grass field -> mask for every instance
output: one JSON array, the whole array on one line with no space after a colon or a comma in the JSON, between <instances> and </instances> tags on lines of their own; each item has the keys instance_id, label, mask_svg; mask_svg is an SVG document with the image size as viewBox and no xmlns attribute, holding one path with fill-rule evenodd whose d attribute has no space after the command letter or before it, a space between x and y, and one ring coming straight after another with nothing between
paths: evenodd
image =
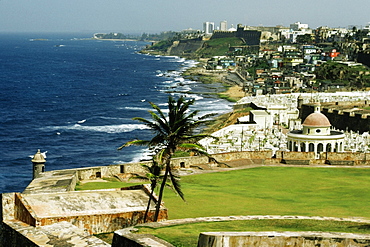
<instances>
[{"instance_id":1,"label":"grass field","mask_svg":"<svg viewBox=\"0 0 370 247\"><path fill-rule=\"evenodd\" d=\"M182 177L182 188L186 199L186 203L169 190L165 195L165 205L168 209L170 219L210 216L251 215L293 215L347 217L365 217L370 218L370 169L350 168L271 167L261 167L256 168L215 173L202 174Z\"/></svg>"},{"instance_id":2,"label":"grass field","mask_svg":"<svg viewBox=\"0 0 370 247\"><path fill-rule=\"evenodd\" d=\"M168 209L170 219L188 218L212 216L251 215L291 215L314 216L349 217L362 217L370 219L370 169L356 168L326 168L304 167L257 167L257 168L184 176L181 179L182 188L187 202L184 202L170 190L166 191L164 198L165 205ZM370 226L356 223L301 221L296 220L290 221L275 220L271 221L257 220L259 221L229 222L233 227L222 222L214 223L189 224L156 229L142 229L141 232L148 232L167 240L178 246L194 246L200 232L207 231L217 231L213 229L240 231L270 231L277 230L282 231L286 230L293 231L328 231L370 233Z\"/></svg>"}]
</instances>

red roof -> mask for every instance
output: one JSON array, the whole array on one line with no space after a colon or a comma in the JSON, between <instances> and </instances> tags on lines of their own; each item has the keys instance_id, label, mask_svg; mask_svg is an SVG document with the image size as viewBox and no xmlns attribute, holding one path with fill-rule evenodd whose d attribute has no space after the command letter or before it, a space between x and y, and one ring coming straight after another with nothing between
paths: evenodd
<instances>
[{"instance_id":1,"label":"red roof","mask_svg":"<svg viewBox=\"0 0 370 247\"><path fill-rule=\"evenodd\" d=\"M327 117L323 114L319 112L315 112L311 114L304 120L304 121L302 125L304 126L313 127L330 127L331 125Z\"/></svg>"}]
</instances>

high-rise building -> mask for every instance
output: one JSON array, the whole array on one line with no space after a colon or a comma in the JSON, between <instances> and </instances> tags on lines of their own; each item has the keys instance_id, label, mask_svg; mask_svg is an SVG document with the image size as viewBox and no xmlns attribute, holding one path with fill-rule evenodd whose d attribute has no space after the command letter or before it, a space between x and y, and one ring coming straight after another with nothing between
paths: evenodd
<instances>
[{"instance_id":1,"label":"high-rise building","mask_svg":"<svg viewBox=\"0 0 370 247\"><path fill-rule=\"evenodd\" d=\"M227 21L221 21L220 24L220 31L227 31L228 30L227 27Z\"/></svg>"},{"instance_id":2,"label":"high-rise building","mask_svg":"<svg viewBox=\"0 0 370 247\"><path fill-rule=\"evenodd\" d=\"M214 30L214 22L204 22L203 25L203 30L205 34L212 34Z\"/></svg>"}]
</instances>

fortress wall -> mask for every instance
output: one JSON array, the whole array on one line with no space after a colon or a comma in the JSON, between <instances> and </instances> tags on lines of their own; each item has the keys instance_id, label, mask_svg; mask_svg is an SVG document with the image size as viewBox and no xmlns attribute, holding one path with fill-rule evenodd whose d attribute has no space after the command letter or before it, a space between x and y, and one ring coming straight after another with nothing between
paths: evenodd
<instances>
[{"instance_id":1,"label":"fortress wall","mask_svg":"<svg viewBox=\"0 0 370 247\"><path fill-rule=\"evenodd\" d=\"M31 207L23 200L22 199L22 195L19 193L15 193L14 208L15 212L14 215L14 219L19 220L32 226L38 226L37 223L36 218L35 220L34 214L32 214L33 211Z\"/></svg>"},{"instance_id":2,"label":"fortress wall","mask_svg":"<svg viewBox=\"0 0 370 247\"><path fill-rule=\"evenodd\" d=\"M212 35L211 39L224 38L236 37L236 32L234 31L225 31L215 30Z\"/></svg>"},{"instance_id":3,"label":"fortress wall","mask_svg":"<svg viewBox=\"0 0 370 247\"><path fill-rule=\"evenodd\" d=\"M147 165L149 166L153 163L150 161L146 161L144 162L135 163L119 164L119 166L123 169L120 169L121 173L138 173L140 174L145 173L143 174L148 173L142 165Z\"/></svg>"},{"instance_id":4,"label":"fortress wall","mask_svg":"<svg viewBox=\"0 0 370 247\"><path fill-rule=\"evenodd\" d=\"M272 157L272 151L267 151L251 152L246 151L242 152L232 152L215 154L210 156L219 162L225 162L234 160L247 159L267 159ZM191 168L189 167L205 164L212 162L208 157L204 156L192 156L188 157L173 158L171 161L172 166L177 169L182 168ZM150 165L151 164L150 160L145 162L114 165L108 167L120 166L124 166L124 173L146 173L145 169L143 168L141 164L146 164Z\"/></svg>"},{"instance_id":5,"label":"fortress wall","mask_svg":"<svg viewBox=\"0 0 370 247\"><path fill-rule=\"evenodd\" d=\"M2 202L1 206L2 214L2 218L4 221L8 221L9 220L14 219L15 211L14 205L15 203L15 193L2 193Z\"/></svg>"},{"instance_id":6,"label":"fortress wall","mask_svg":"<svg viewBox=\"0 0 370 247\"><path fill-rule=\"evenodd\" d=\"M184 157L171 159L171 163L175 168L179 168L184 167L189 168L189 167L208 163L209 161L208 157L202 156L191 156L189 157Z\"/></svg>"},{"instance_id":7,"label":"fortress wall","mask_svg":"<svg viewBox=\"0 0 370 247\"><path fill-rule=\"evenodd\" d=\"M77 227L82 229L86 229L90 234L95 234L111 232L127 227L134 225L141 224L144 217L145 211L133 211L131 212L127 212L112 214L86 215L72 216L68 217L40 218L37 219L39 225L44 226L65 221L70 223ZM162 209L159 215L159 219L167 219L167 209ZM149 212L149 219L154 217L154 212L153 210Z\"/></svg>"},{"instance_id":8,"label":"fortress wall","mask_svg":"<svg viewBox=\"0 0 370 247\"><path fill-rule=\"evenodd\" d=\"M329 106L323 105L321 111L329 120L333 127L344 131L348 130L349 131L351 130L356 132L358 131L361 133L370 131L370 116L363 114L335 109L335 105ZM302 105L300 116L301 119L305 119L308 115L314 112L314 106L310 105ZM356 106L353 102L338 102L338 106L348 106L348 109L351 109ZM363 102L355 102L359 105L363 105L366 103L362 101Z\"/></svg>"},{"instance_id":9,"label":"fortress wall","mask_svg":"<svg viewBox=\"0 0 370 247\"><path fill-rule=\"evenodd\" d=\"M75 227L69 223L65 222L36 228L19 221L12 221L10 222L3 223L4 238L0 239L0 246L7 247L35 247L58 246L79 247L83 246L96 247L112 246L111 245L96 237L88 234L84 229Z\"/></svg>"},{"instance_id":10,"label":"fortress wall","mask_svg":"<svg viewBox=\"0 0 370 247\"><path fill-rule=\"evenodd\" d=\"M78 176L78 180L94 179L98 178L107 177L111 177L122 172L119 170L121 169L120 165L111 165L109 166L89 167L76 169Z\"/></svg>"},{"instance_id":11,"label":"fortress wall","mask_svg":"<svg viewBox=\"0 0 370 247\"><path fill-rule=\"evenodd\" d=\"M341 233L304 232L211 232L209 233L201 233L198 242L198 247L213 247L226 246L230 247L247 246L253 247L262 246L276 247L285 246L298 246L313 247L317 246L326 247L340 247L344 246L361 247L369 246L370 242L370 239L368 235Z\"/></svg>"},{"instance_id":12,"label":"fortress wall","mask_svg":"<svg viewBox=\"0 0 370 247\"><path fill-rule=\"evenodd\" d=\"M211 156L219 162L225 162L245 159L260 160L265 164L279 164L282 159L287 160L309 160L311 165L318 165L325 164L325 160L333 160L337 161L341 160L346 161L353 161L355 165L367 165L370 161L370 153L365 154L363 153L336 153L334 152L322 153L319 160L315 159L315 155L314 152L298 152L276 151L276 157L272 158L273 152L269 150L267 151L255 151L233 152L215 154ZM151 161L144 161L142 162L121 164L97 167L89 167L76 169L78 176L78 180L84 180L115 176L116 174L125 173L145 173L147 172L142 165L144 164L151 165ZM191 156L187 157L174 158L171 160L172 164L175 169L184 168L190 168L190 167L214 162L205 156Z\"/></svg>"},{"instance_id":13,"label":"fortress wall","mask_svg":"<svg viewBox=\"0 0 370 247\"><path fill-rule=\"evenodd\" d=\"M282 159L299 160L310 160L315 159L315 153L313 152L295 152L289 151L291 152L283 151L276 151L276 158L278 159Z\"/></svg>"},{"instance_id":14,"label":"fortress wall","mask_svg":"<svg viewBox=\"0 0 370 247\"><path fill-rule=\"evenodd\" d=\"M215 154L211 156L219 162L225 162L245 159L260 160L265 164L280 164L281 160L301 160L310 161L309 164L314 165L321 165L325 164L325 160L334 160L353 161L355 165L367 165L370 161L370 153L366 154L362 153L336 153L334 152L322 153L320 159L316 159L314 152L298 152L276 151L276 157L272 159L273 151L245 151L243 152L232 152ZM79 178L80 180L97 178L96 174L100 172L102 177L110 177L120 173L146 173L146 171L142 164L150 165L152 161L143 161L143 162L112 165L100 167L93 167L77 169ZM188 157L173 158L171 161L174 169L185 168L210 163L212 163L212 160L205 156L192 156Z\"/></svg>"},{"instance_id":15,"label":"fortress wall","mask_svg":"<svg viewBox=\"0 0 370 247\"><path fill-rule=\"evenodd\" d=\"M367 154L358 152L356 153L343 153L330 152L326 153L322 153L321 155L321 159L334 160L343 160L347 161L351 160L352 161L365 161L365 159L370 160L370 155L368 152Z\"/></svg>"},{"instance_id":16,"label":"fortress wall","mask_svg":"<svg viewBox=\"0 0 370 247\"><path fill-rule=\"evenodd\" d=\"M39 245L30 240L29 237L24 235L19 231L18 230L14 224L10 224L2 222L2 237L0 240L0 246L13 247L18 247L22 246L29 247L39 247ZM22 229L27 229L30 233L33 229L34 228L30 226L28 230L26 224L22 224Z\"/></svg>"},{"instance_id":17,"label":"fortress wall","mask_svg":"<svg viewBox=\"0 0 370 247\"><path fill-rule=\"evenodd\" d=\"M222 162L230 161L234 160L245 159L267 159L272 157L272 151L268 150L269 151L261 151L255 152L251 151L237 152L221 153L212 155L217 161Z\"/></svg>"}]
</instances>

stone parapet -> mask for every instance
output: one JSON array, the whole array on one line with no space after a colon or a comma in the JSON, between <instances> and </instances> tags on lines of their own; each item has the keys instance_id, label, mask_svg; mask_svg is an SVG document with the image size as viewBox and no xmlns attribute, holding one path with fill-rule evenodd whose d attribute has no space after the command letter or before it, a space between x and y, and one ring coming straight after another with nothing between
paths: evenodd
<instances>
[{"instance_id":1,"label":"stone parapet","mask_svg":"<svg viewBox=\"0 0 370 247\"><path fill-rule=\"evenodd\" d=\"M361 247L369 246L370 242L370 234L335 233L315 232L237 232L217 232L215 233L201 233L205 236L200 235L198 247L232 247L247 246L254 247L267 246L271 247L290 246L305 246L312 247L316 246L327 247L342 247L346 246ZM370 221L362 218L341 218L313 216L290 216L268 215L252 215L250 216L233 216L205 217L178 219L149 223L140 225L155 228L172 226L184 224L207 222L234 221L247 220L278 219L336 221L343 222L347 221L352 222L359 222L370 225ZM115 231L114 239L112 247L124 247L128 246L141 247L163 247L172 246L171 244L164 242L151 241L156 238L150 235L134 234L137 229L133 227L129 227L121 230ZM144 238L148 242L143 242Z\"/></svg>"},{"instance_id":2,"label":"stone parapet","mask_svg":"<svg viewBox=\"0 0 370 247\"><path fill-rule=\"evenodd\" d=\"M232 247L247 246L252 247L267 246L271 247L290 246L297 246L314 247L318 246L325 247L342 247L346 246L355 247L362 247L369 246L370 242L370 235L366 234L336 233L312 232L208 232L199 234L198 247L224 247L222 246Z\"/></svg>"},{"instance_id":3,"label":"stone parapet","mask_svg":"<svg viewBox=\"0 0 370 247\"><path fill-rule=\"evenodd\" d=\"M54 246L61 246L80 247L84 246L95 247L111 246L111 245L87 233L83 228L79 228L67 222L61 222L51 225L39 227L33 227L22 222L13 220L5 223L3 223L3 238L0 242L1 246L12 247L16 247L25 246L29 247Z\"/></svg>"},{"instance_id":4,"label":"stone parapet","mask_svg":"<svg viewBox=\"0 0 370 247\"><path fill-rule=\"evenodd\" d=\"M176 247L171 244L165 241L150 234L135 234L131 233L132 228L126 229L128 228L116 231L113 238L112 247Z\"/></svg>"}]
</instances>

